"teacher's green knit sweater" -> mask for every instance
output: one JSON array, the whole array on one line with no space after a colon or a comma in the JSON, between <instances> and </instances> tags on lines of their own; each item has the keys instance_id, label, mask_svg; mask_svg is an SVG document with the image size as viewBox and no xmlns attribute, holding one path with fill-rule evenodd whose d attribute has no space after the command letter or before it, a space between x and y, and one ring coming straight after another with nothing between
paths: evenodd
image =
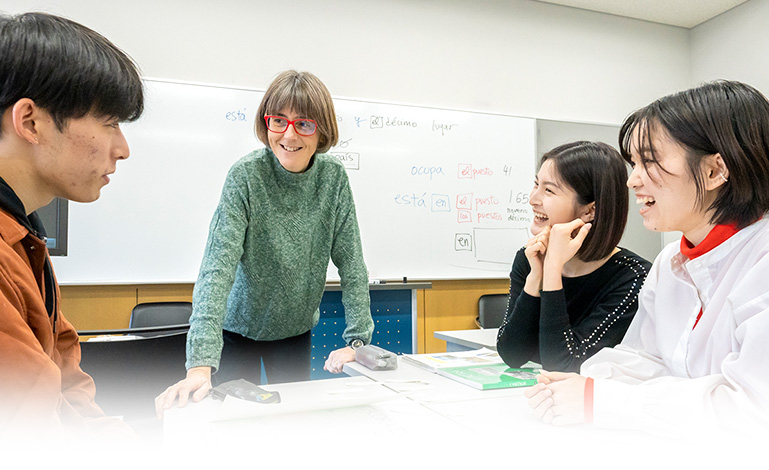
<instances>
[{"instance_id":1,"label":"teacher's green knit sweater","mask_svg":"<svg viewBox=\"0 0 769 470\"><path fill-rule=\"evenodd\" d=\"M357 337L369 343L374 329L370 311L367 270L364 261L353 197L344 167L334 156L316 154L304 173L291 173L284 169L270 149L259 149L242 158L230 169L224 185L221 198L210 225L208 239L193 297L193 310L187 342L187 367L208 366L218 369L222 346L222 328L255 340L276 340L303 334L316 325L330 258L337 268L341 279L346 326L343 336L345 342Z\"/></svg>"}]
</instances>

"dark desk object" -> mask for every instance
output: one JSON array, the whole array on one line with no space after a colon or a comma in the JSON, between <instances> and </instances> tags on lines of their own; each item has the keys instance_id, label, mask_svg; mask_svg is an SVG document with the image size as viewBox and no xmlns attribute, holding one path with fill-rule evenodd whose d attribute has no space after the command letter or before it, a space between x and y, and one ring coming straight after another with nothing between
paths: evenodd
<instances>
[{"instance_id":1,"label":"dark desk object","mask_svg":"<svg viewBox=\"0 0 769 470\"><path fill-rule=\"evenodd\" d=\"M478 323L481 328L499 328L503 322L506 314L509 294L486 294L479 297L479 312Z\"/></svg>"},{"instance_id":2,"label":"dark desk object","mask_svg":"<svg viewBox=\"0 0 769 470\"><path fill-rule=\"evenodd\" d=\"M187 325L192 312L192 302L151 302L149 303L141 303L135 306L132 311L129 324L129 329L171 325ZM145 336L153 336L161 333L143 332L145 333L133 333ZM183 331L178 329L176 331Z\"/></svg>"},{"instance_id":3,"label":"dark desk object","mask_svg":"<svg viewBox=\"0 0 769 470\"><path fill-rule=\"evenodd\" d=\"M108 415L121 416L128 422L155 417L154 398L169 386L186 377L185 361L186 333L187 325L173 325L169 327L142 328L140 332L158 333L171 328L184 330L155 336L115 341L91 341L81 342L82 359L81 368L92 377L96 385L96 402ZM125 329L117 330L81 331L80 335L107 334L134 334L136 330Z\"/></svg>"}]
</instances>

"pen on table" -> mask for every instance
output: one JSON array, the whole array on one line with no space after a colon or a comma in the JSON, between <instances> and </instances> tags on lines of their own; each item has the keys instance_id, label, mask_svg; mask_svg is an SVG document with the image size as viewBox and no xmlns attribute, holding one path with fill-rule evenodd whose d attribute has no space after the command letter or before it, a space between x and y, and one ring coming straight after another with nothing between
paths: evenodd
<instances>
[{"instance_id":1,"label":"pen on table","mask_svg":"<svg viewBox=\"0 0 769 470\"><path fill-rule=\"evenodd\" d=\"M386 284L387 281L383 279L372 279L374 280L369 280L369 283L372 284L376 285L381 284Z\"/></svg>"}]
</instances>

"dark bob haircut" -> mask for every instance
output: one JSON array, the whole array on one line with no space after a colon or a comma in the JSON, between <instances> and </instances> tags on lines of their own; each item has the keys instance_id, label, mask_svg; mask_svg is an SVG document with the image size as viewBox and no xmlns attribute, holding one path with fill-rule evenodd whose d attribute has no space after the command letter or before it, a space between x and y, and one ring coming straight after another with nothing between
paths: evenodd
<instances>
[{"instance_id":1,"label":"dark bob haircut","mask_svg":"<svg viewBox=\"0 0 769 470\"><path fill-rule=\"evenodd\" d=\"M102 117L117 118L120 122L137 120L143 110L143 86L137 66L128 56L100 34L71 20L43 13L26 13L15 16L0 15L0 113L4 112L19 100L25 98L33 100L36 105L50 113L59 130L63 130L69 119L82 117L89 113Z\"/></svg>"},{"instance_id":2,"label":"dark bob haircut","mask_svg":"<svg viewBox=\"0 0 769 470\"><path fill-rule=\"evenodd\" d=\"M540 165L546 161L553 161L556 178L574 191L577 198L576 203L580 205L595 203L595 213L591 229L576 255L581 260L586 262L599 260L609 255L617 246L623 234L627 222L629 203L629 196L626 182L628 174L626 164L617 150L607 144L600 142L577 141L556 147L543 155Z\"/></svg>"},{"instance_id":3,"label":"dark bob haircut","mask_svg":"<svg viewBox=\"0 0 769 470\"><path fill-rule=\"evenodd\" d=\"M313 73L288 70L278 75L268 87L257 111L255 129L258 139L269 148L268 130L263 116L279 113L286 109L290 109L303 116L317 122L317 131L319 135L317 153L325 153L338 142L339 134L335 112L332 98L326 86Z\"/></svg>"},{"instance_id":4,"label":"dark bob haircut","mask_svg":"<svg viewBox=\"0 0 769 470\"><path fill-rule=\"evenodd\" d=\"M710 222L714 224L734 224L740 229L758 220L769 208L769 101L753 87L740 82L720 80L708 83L698 87L661 98L630 115L621 126L619 141L623 158L630 163L632 152L644 151L642 160L644 167L655 164L663 173L667 172L658 159L652 144L657 136L668 136L686 150L688 172L695 183L697 207L702 208L706 196L701 168L702 159L709 155L720 154L728 170L728 182L721 186L714 200L706 210L713 213Z\"/></svg>"}]
</instances>

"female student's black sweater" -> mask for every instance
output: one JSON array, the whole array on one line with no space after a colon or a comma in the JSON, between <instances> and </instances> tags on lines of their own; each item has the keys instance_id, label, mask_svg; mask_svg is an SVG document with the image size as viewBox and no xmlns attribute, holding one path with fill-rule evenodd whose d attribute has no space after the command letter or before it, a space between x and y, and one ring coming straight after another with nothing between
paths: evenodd
<instances>
[{"instance_id":1,"label":"female student's black sweater","mask_svg":"<svg viewBox=\"0 0 769 470\"><path fill-rule=\"evenodd\" d=\"M563 289L555 291L542 291L539 298L526 294L523 289L530 267L523 249L519 250L514 260L510 276L511 284L506 317L499 331L496 350L510 367L519 367L528 361L540 363L544 369L554 371L578 371L581 364L589 357L604 347L614 346L621 341L637 309L637 298L651 264L631 251L621 248L606 263L590 274L573 278L563 277Z\"/></svg>"}]
</instances>

